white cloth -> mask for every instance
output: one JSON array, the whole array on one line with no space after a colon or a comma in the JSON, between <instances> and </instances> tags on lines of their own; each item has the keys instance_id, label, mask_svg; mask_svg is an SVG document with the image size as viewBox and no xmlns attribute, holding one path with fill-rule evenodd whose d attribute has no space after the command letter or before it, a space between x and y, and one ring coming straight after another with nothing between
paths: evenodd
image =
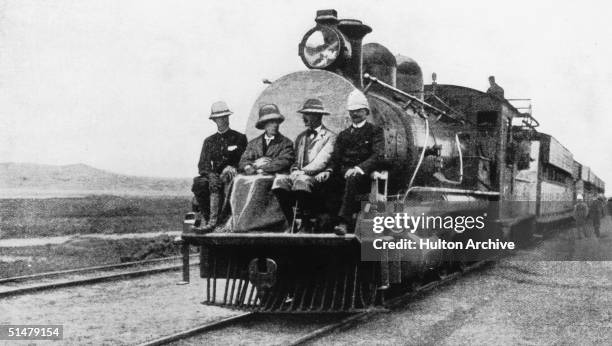
<instances>
[{"instance_id":1,"label":"white cloth","mask_svg":"<svg viewBox=\"0 0 612 346\"><path fill-rule=\"evenodd\" d=\"M316 131L317 135L322 132L321 131L321 130L323 126L321 125L318 126L318 127L313 130ZM311 134L309 137L310 139L314 138L315 134Z\"/></svg>"},{"instance_id":2,"label":"white cloth","mask_svg":"<svg viewBox=\"0 0 612 346\"><path fill-rule=\"evenodd\" d=\"M264 135L264 137L266 141L266 145L269 145L271 141L276 137L273 136L269 137L268 135Z\"/></svg>"},{"instance_id":3,"label":"white cloth","mask_svg":"<svg viewBox=\"0 0 612 346\"><path fill-rule=\"evenodd\" d=\"M366 122L366 120L363 120L363 121L357 124L354 124L353 122L352 127L356 128L360 128L364 126Z\"/></svg>"}]
</instances>

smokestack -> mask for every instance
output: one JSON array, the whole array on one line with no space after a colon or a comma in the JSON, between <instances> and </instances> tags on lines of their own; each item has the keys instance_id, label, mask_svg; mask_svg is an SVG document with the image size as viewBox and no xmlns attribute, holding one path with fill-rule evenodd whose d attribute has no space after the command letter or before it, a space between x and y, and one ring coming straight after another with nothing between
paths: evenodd
<instances>
[{"instance_id":1,"label":"smokestack","mask_svg":"<svg viewBox=\"0 0 612 346\"><path fill-rule=\"evenodd\" d=\"M352 49L350 63L344 68L344 72L348 78L352 80L355 85L360 88L363 88L362 57L362 41L365 36L373 30L368 26L363 24L361 21L352 19L341 19L338 24L337 27L346 37L348 39Z\"/></svg>"},{"instance_id":2,"label":"smokestack","mask_svg":"<svg viewBox=\"0 0 612 346\"><path fill-rule=\"evenodd\" d=\"M338 25L337 11L333 9L327 9L325 10L319 10L316 12L316 16L315 21L317 24L324 25Z\"/></svg>"}]
</instances>

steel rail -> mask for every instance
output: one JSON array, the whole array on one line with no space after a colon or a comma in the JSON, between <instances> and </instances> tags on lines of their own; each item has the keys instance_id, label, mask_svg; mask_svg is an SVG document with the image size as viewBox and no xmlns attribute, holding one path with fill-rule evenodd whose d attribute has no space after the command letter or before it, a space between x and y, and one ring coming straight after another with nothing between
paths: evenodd
<instances>
[{"instance_id":1,"label":"steel rail","mask_svg":"<svg viewBox=\"0 0 612 346\"><path fill-rule=\"evenodd\" d=\"M247 312L241 314L223 319L218 321L210 322L191 328L190 329L165 336L139 344L138 346L156 346L168 344L168 343L180 340L205 332L223 328L233 323L241 322L256 314L253 312Z\"/></svg>"},{"instance_id":2,"label":"steel rail","mask_svg":"<svg viewBox=\"0 0 612 346\"><path fill-rule=\"evenodd\" d=\"M39 273L5 278L0 278L0 284L24 281L28 280L45 278L70 274L76 274L85 273L93 271L100 271L124 268L134 266L143 265L174 260L181 260L183 256L172 256L148 260L127 262L118 264L95 266L72 269ZM189 256L192 257L199 256L199 254L193 254Z\"/></svg>"},{"instance_id":3,"label":"steel rail","mask_svg":"<svg viewBox=\"0 0 612 346\"><path fill-rule=\"evenodd\" d=\"M481 261L467 267L460 271L452 273L438 280L428 283L417 288L413 291L392 299L384 305L388 308L395 308L420 295L450 282L462 276L479 268L488 263L494 262L495 258ZM379 310L372 310L359 313L345 318L338 322L326 326L306 334L291 342L281 344L285 346L291 346L302 345L322 337L336 330L353 325L373 316L383 311Z\"/></svg>"},{"instance_id":4,"label":"steel rail","mask_svg":"<svg viewBox=\"0 0 612 346\"><path fill-rule=\"evenodd\" d=\"M480 261L459 271L452 273L437 280L420 286L413 291L390 300L384 304L385 309L376 309L354 314L339 321L317 329L298 338L288 343L281 343L281 345L301 345L319 338L341 328L350 326L377 314L399 306L404 303L413 298L450 282L486 264L495 261L495 258ZM216 330L227 327L234 323L239 323L256 315L256 312L247 312L242 314L223 319L219 321L209 322L186 330L141 343L139 346L157 346L164 345L198 335L202 333Z\"/></svg>"},{"instance_id":5,"label":"steel rail","mask_svg":"<svg viewBox=\"0 0 612 346\"><path fill-rule=\"evenodd\" d=\"M19 295L54 289L68 287L80 286L97 283L114 281L131 278L162 273L166 272L179 270L183 268L182 264L180 265L175 265L149 269L126 272L108 275L72 280L67 280L41 284L22 287L4 291L0 291L0 298ZM191 265L198 265L200 262L196 262Z\"/></svg>"}]
</instances>

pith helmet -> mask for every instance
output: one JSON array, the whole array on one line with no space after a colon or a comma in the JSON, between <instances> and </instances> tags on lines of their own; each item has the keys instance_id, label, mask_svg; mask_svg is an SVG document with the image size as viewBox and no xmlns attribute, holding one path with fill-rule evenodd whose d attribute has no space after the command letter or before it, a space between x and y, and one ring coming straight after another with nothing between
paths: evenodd
<instances>
[{"instance_id":1,"label":"pith helmet","mask_svg":"<svg viewBox=\"0 0 612 346\"><path fill-rule=\"evenodd\" d=\"M369 111L369 104L364 94L360 91L356 89L349 94L349 95L347 99L347 108L349 111L361 109L368 109Z\"/></svg>"},{"instance_id":2,"label":"pith helmet","mask_svg":"<svg viewBox=\"0 0 612 346\"><path fill-rule=\"evenodd\" d=\"M280 112L278 108L275 104L269 104L262 106L259 110L259 118L256 123L255 127L258 129L263 129L265 123L271 120L275 120L280 123L284 121L284 116Z\"/></svg>"},{"instance_id":3,"label":"pith helmet","mask_svg":"<svg viewBox=\"0 0 612 346\"><path fill-rule=\"evenodd\" d=\"M209 117L209 119L217 118L231 115L234 113L230 111L227 105L224 101L220 101L213 103L211 107L211 113Z\"/></svg>"},{"instance_id":4,"label":"pith helmet","mask_svg":"<svg viewBox=\"0 0 612 346\"><path fill-rule=\"evenodd\" d=\"M302 108L303 109L298 110L299 113L306 114L314 114L329 115L330 113L324 109L322 102L318 99L309 99L307 100L306 100Z\"/></svg>"}]
</instances>

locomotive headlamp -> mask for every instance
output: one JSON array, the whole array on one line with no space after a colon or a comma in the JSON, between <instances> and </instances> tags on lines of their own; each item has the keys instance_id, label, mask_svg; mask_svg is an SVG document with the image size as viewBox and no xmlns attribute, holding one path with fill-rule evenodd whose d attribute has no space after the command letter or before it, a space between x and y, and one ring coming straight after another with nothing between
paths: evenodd
<instances>
[{"instance_id":1,"label":"locomotive headlamp","mask_svg":"<svg viewBox=\"0 0 612 346\"><path fill-rule=\"evenodd\" d=\"M323 69L329 66L335 62L343 50L346 45L340 33L336 30L330 27L322 26L317 26L306 33L299 47L300 51L299 53L306 66L310 68Z\"/></svg>"},{"instance_id":2,"label":"locomotive headlamp","mask_svg":"<svg viewBox=\"0 0 612 346\"><path fill-rule=\"evenodd\" d=\"M338 19L336 10L331 9L326 10L319 10L315 19L316 26L308 31L303 37L298 47L298 53L307 68L326 70L340 75L349 80L359 88L363 88L362 73L362 59L361 54L362 39L367 33L371 32L371 28L358 20L350 19Z\"/></svg>"}]
</instances>

